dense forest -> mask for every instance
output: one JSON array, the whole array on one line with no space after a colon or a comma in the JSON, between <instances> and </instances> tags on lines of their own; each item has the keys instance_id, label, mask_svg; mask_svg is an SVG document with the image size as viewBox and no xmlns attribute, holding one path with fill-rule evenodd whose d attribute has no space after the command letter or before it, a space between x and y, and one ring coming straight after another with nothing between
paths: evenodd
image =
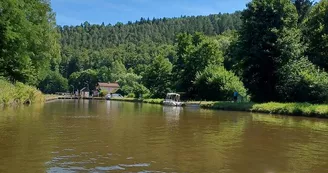
<instances>
[{"instance_id":1,"label":"dense forest","mask_svg":"<svg viewBox=\"0 0 328 173\"><path fill-rule=\"evenodd\" d=\"M185 32L190 33L200 32L210 36L221 34L225 31L239 29L241 25L241 19L240 21L241 13L237 12L233 14L220 14L205 16L198 16L186 17L186 16L178 18L146 19L142 18L134 23L130 22L126 24L118 23L112 26L111 24L105 25L104 23L100 25L92 25L87 22L84 23L79 26L59 26L58 29L62 36L61 43L63 47L71 47L76 49L87 48L85 49L99 50L123 44L133 44L137 45L144 44L173 44L177 34Z\"/></svg>"},{"instance_id":2,"label":"dense forest","mask_svg":"<svg viewBox=\"0 0 328 173\"><path fill-rule=\"evenodd\" d=\"M145 97L164 97L165 93L173 91L184 93L185 97L190 99L223 100L230 100L233 92L238 91L242 97L249 97L252 101L261 102L275 101L286 102L303 102L320 103L328 101L328 76L327 72L328 66L328 0L322 0L315 4L309 0L254 0L248 3L244 11L231 14L215 14L207 16L182 16L178 18L147 19L143 18L135 22L111 24L92 25L86 22L78 26L55 26L55 16L48 1L42 0L25 1L21 0L5 0L0 6L0 76L12 82L19 81L27 84L36 86L45 93L65 92L89 86L92 91L97 82L118 82L122 88L118 91L128 97L138 97L141 93Z\"/></svg>"}]
</instances>

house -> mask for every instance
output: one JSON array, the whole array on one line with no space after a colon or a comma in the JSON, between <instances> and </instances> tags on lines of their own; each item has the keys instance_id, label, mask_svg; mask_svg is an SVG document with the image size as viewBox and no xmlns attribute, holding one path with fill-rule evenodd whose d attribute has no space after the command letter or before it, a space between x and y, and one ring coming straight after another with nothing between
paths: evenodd
<instances>
[{"instance_id":1,"label":"house","mask_svg":"<svg viewBox=\"0 0 328 173\"><path fill-rule=\"evenodd\" d=\"M109 93L115 93L120 87L118 83L103 83L99 82L97 86L97 90L106 91Z\"/></svg>"}]
</instances>

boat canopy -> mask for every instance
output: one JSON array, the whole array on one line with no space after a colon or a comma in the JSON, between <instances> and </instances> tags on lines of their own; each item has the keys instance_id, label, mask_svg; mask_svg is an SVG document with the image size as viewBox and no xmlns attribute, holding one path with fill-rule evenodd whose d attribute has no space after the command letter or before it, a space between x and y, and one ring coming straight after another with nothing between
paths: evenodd
<instances>
[{"instance_id":1,"label":"boat canopy","mask_svg":"<svg viewBox=\"0 0 328 173\"><path fill-rule=\"evenodd\" d=\"M179 94L175 93L168 93L167 96L181 96Z\"/></svg>"},{"instance_id":2,"label":"boat canopy","mask_svg":"<svg viewBox=\"0 0 328 173\"><path fill-rule=\"evenodd\" d=\"M166 97L166 100L170 100L178 102L179 100L180 102L180 95L176 93L168 93Z\"/></svg>"}]
</instances>

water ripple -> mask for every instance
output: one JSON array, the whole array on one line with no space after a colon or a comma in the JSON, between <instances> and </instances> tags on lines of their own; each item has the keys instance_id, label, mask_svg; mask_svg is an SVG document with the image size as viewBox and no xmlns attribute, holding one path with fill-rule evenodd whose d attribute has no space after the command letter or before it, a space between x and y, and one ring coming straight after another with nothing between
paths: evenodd
<instances>
[{"instance_id":1,"label":"water ripple","mask_svg":"<svg viewBox=\"0 0 328 173\"><path fill-rule=\"evenodd\" d=\"M126 167L148 167L151 165L148 163L141 163L139 164L119 164L119 166Z\"/></svg>"},{"instance_id":2,"label":"water ripple","mask_svg":"<svg viewBox=\"0 0 328 173\"><path fill-rule=\"evenodd\" d=\"M126 169L119 166L111 166L109 167L97 167L94 169L102 171L109 171L120 170L124 170Z\"/></svg>"}]
</instances>

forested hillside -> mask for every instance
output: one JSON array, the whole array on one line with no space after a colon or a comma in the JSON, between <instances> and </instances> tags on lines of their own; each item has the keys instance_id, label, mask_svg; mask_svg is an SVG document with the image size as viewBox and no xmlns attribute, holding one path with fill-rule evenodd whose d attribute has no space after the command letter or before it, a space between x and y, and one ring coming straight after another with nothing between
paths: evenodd
<instances>
[{"instance_id":1,"label":"forested hillside","mask_svg":"<svg viewBox=\"0 0 328 173\"><path fill-rule=\"evenodd\" d=\"M163 97L168 92L184 92L188 98L195 99L220 100L230 100L233 92L237 91L243 96L258 102L278 101L287 102L303 102L320 103L328 101L328 73L328 56L327 52L328 44L328 0L323 0L315 4L309 0L254 0L248 3L244 11L231 14L218 14L206 16L153 19L147 19L143 18L138 21L125 24L119 23L112 25L92 25L87 22L78 26L55 26L53 13L48 2L41 0L34 0L30 2L19 0L5 0L0 6L0 44L0 76L12 82L19 81L37 86L45 93L64 92L89 86L91 90L95 88L96 82L118 82L121 87L119 92L126 96L137 97L141 94L145 97ZM15 2L22 1L23 7Z\"/></svg>"},{"instance_id":2,"label":"forested hillside","mask_svg":"<svg viewBox=\"0 0 328 173\"><path fill-rule=\"evenodd\" d=\"M165 82L161 82L157 85L166 85L164 86L154 86L147 72L154 60L158 60L158 63L163 62L159 56L168 60L169 66L173 66L177 59L176 47L178 34L183 33L188 33L193 34L197 32L213 38L229 30L238 30L241 25L241 13L237 12L233 14L218 14L206 16L198 16L174 18L150 19L141 18L138 22L129 22L126 24L118 23L114 25L92 25L87 22L78 26L59 26L58 29L61 33L62 57L61 63L53 66L53 70L59 70L62 75L69 80L71 85L76 85L77 88L81 88L86 85L77 77L83 74L76 75L76 72L85 72L84 77L94 73L92 80L86 79L93 87L95 83L89 81L102 81L106 82L111 81L118 81L121 83L128 80L133 82L134 86L125 87L123 93L128 95L131 91L132 94L139 95L132 90L137 90L136 85L143 90L152 90L151 92L154 96L163 97L167 91L175 91L179 90L183 91L184 89L174 83L170 70L162 69L168 73L161 75L170 77ZM123 79L126 73L127 79ZM158 88L155 92L153 88ZM160 88L160 94L158 93Z\"/></svg>"},{"instance_id":3,"label":"forested hillside","mask_svg":"<svg viewBox=\"0 0 328 173\"><path fill-rule=\"evenodd\" d=\"M134 23L130 22L126 24L118 23L112 26L111 24L105 25L104 23L100 25L92 25L87 22L84 23L79 26L68 26L58 27L61 34L61 43L63 47L72 47L76 49L87 48L85 49L99 50L122 44L128 44L132 43L138 45L147 43L148 44L173 44L176 36L179 33L186 32L190 33L201 32L207 35L215 35L220 34L227 30L235 30L241 27L240 12L237 12L233 14L218 14L206 16L198 16L174 18L151 19L146 19L142 18Z\"/></svg>"}]
</instances>

